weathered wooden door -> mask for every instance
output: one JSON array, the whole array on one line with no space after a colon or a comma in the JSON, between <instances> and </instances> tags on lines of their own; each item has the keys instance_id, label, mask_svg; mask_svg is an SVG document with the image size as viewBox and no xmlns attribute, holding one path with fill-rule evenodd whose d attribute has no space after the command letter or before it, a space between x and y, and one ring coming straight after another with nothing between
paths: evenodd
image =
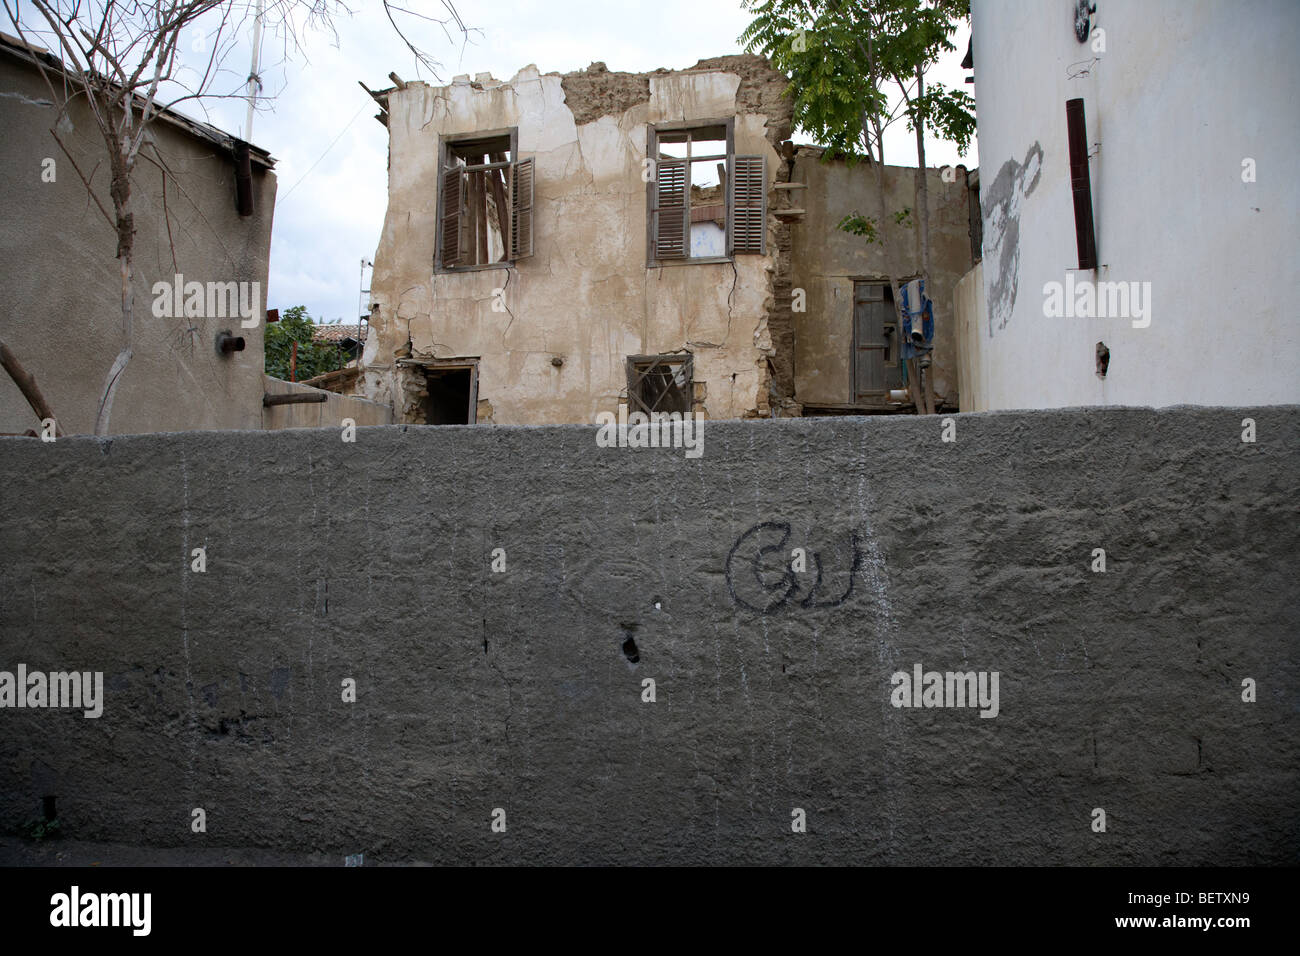
<instances>
[{"instance_id":1,"label":"weathered wooden door","mask_svg":"<svg viewBox=\"0 0 1300 956\"><path fill-rule=\"evenodd\" d=\"M854 403L877 403L883 398L888 388L886 369L890 345L886 329L892 330L894 324L892 304L885 299L885 287L880 283L854 282L853 387Z\"/></svg>"}]
</instances>

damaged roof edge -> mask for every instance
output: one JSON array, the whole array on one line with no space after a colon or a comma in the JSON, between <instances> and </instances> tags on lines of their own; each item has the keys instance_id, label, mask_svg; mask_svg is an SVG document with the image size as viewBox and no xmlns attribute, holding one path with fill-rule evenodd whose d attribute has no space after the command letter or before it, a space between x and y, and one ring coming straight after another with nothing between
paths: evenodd
<instances>
[{"instance_id":1,"label":"damaged roof edge","mask_svg":"<svg viewBox=\"0 0 1300 956\"><path fill-rule=\"evenodd\" d=\"M583 125L605 115L617 115L650 100L650 81L657 77L710 73L728 73L740 77L737 92L737 113L768 115L768 136L774 146L789 138L793 124L793 103L786 94L790 78L775 69L767 58L757 54L741 53L701 59L693 66L677 70L662 67L646 72L611 72L603 61L595 61L584 69L562 73L555 71L542 74L534 63L523 67L508 81L498 81L488 73L479 73L473 80L467 75L458 75L449 83L436 89L468 86L481 91L511 86L523 80L533 80L540 76L560 78L566 102L577 125ZM389 94L416 85L416 81L382 90L371 90L363 81L357 81L384 111L376 119L386 124Z\"/></svg>"},{"instance_id":2,"label":"damaged roof edge","mask_svg":"<svg viewBox=\"0 0 1300 956\"><path fill-rule=\"evenodd\" d=\"M200 140L215 145L228 152L233 163L235 146L242 142L239 138L214 126L188 117L174 110L157 105L154 119L161 120ZM0 51L29 64L63 72L63 62L48 51L24 42L4 32L0 32ZM249 143L250 160L267 169L273 169L276 161L268 151ZM145 97L132 93L135 103L143 105Z\"/></svg>"}]
</instances>

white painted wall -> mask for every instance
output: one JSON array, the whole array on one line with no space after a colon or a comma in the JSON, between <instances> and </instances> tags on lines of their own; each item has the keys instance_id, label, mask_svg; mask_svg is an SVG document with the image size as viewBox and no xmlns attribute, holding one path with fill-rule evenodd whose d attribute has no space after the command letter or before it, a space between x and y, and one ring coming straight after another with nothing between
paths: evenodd
<instances>
[{"instance_id":1,"label":"white painted wall","mask_svg":"<svg viewBox=\"0 0 1300 956\"><path fill-rule=\"evenodd\" d=\"M989 312L968 343L984 409L1108 405L1235 404L1300 403L1300 11L1297 0L1100 0L1091 26L1104 30L1104 53L1075 40L1072 0L972 0L974 55L984 221L984 286ZM1080 280L1150 282L1150 326L1136 329L1131 318L1050 318L1044 315L1044 284L1065 281L1068 269ZM1084 97L1090 146L1099 147L1090 164L1099 269L1078 273L1064 103ZM995 186L1001 171L1007 183L1037 142L1042 154L1008 191ZM1110 367L1104 381L1094 371L1098 341L1110 347ZM1008 252L1009 224L1018 216L1018 257ZM1257 181L1242 182L1242 162L1254 158ZM1014 306L996 293L1007 288L1016 276ZM1087 75L1071 79L1071 73L1095 58Z\"/></svg>"}]
</instances>

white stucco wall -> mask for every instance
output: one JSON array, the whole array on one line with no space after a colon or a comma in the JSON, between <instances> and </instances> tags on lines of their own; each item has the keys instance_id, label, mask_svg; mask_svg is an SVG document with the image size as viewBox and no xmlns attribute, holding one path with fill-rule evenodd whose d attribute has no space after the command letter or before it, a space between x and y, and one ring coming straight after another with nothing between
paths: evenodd
<instances>
[{"instance_id":1,"label":"white stucco wall","mask_svg":"<svg viewBox=\"0 0 1300 956\"><path fill-rule=\"evenodd\" d=\"M984 409L1090 405L1251 404L1300 402L1300 176L1300 125L1296 121L1300 81L1300 4L1292 0L1100 0L1091 27L1104 29L1104 53L1076 40L1070 0L974 0L972 7L984 227L984 284L988 307L986 326L970 339ZM1077 280L1150 282L1150 325L1135 329L1132 318L1051 318L1044 316L1045 282L1065 283L1069 269ZM1077 96L1085 101L1099 268L1079 273L1069 170L1065 102ZM1112 355L1105 380L1095 373L1097 342L1104 340ZM1255 160L1256 182L1242 182L1245 158Z\"/></svg>"}]
</instances>

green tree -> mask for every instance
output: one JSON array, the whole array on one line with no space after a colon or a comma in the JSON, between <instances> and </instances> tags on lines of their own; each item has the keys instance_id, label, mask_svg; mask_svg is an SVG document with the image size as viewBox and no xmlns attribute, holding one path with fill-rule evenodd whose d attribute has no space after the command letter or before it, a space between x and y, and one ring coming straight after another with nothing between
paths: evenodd
<instances>
[{"instance_id":1,"label":"green tree","mask_svg":"<svg viewBox=\"0 0 1300 956\"><path fill-rule=\"evenodd\" d=\"M935 83L926 88L925 73L941 54L956 49L950 39L959 19L969 19L969 0L742 0L742 6L755 14L739 41L747 51L764 53L778 70L790 75L795 124L826 150L825 158L842 157L851 164L863 160L873 165L880 211L886 208L883 175L885 129L902 117L916 136L918 164L915 189L915 220L918 226L922 273L929 289L930 257L928 195L924 139L926 130L955 143L964 155L975 132L974 101L967 93ZM841 220L839 228L881 244L901 330L902 302L897 280L898 265L875 220L853 211ZM913 210L903 209L893 216L899 225L909 225ZM917 409L933 411L916 388ZM895 90L901 98L892 111L889 102Z\"/></svg>"},{"instance_id":2,"label":"green tree","mask_svg":"<svg viewBox=\"0 0 1300 956\"><path fill-rule=\"evenodd\" d=\"M293 358L293 343L297 342L296 380L301 381L342 367L347 359L336 345L314 341L313 333L316 326L303 305L286 309L279 322L267 325L265 336L265 370L267 374L286 381L290 380L290 369Z\"/></svg>"}]
</instances>

